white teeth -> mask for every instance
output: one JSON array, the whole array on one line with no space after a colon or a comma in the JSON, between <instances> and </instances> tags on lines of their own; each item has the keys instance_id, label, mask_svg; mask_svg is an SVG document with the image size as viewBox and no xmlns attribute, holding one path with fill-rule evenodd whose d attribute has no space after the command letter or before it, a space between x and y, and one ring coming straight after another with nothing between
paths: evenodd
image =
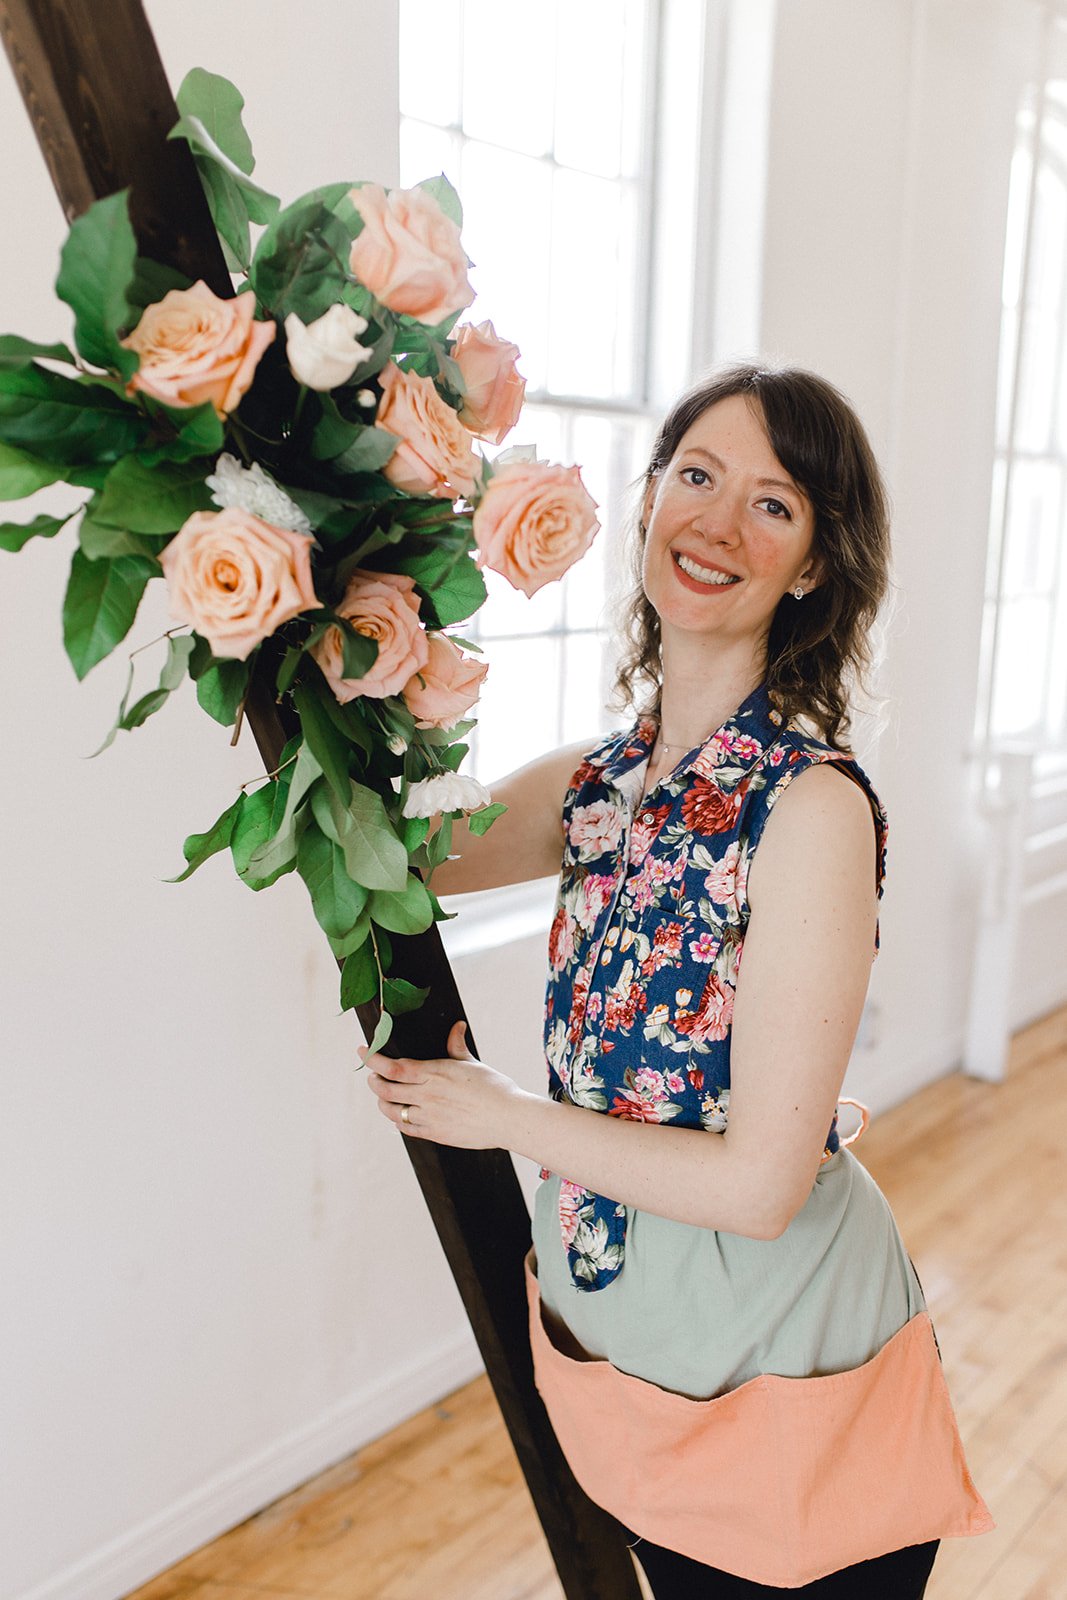
<instances>
[{"instance_id":1,"label":"white teeth","mask_svg":"<svg viewBox=\"0 0 1067 1600\"><path fill-rule=\"evenodd\" d=\"M710 584L727 585L740 581L737 577L711 569L702 567L685 555L677 554L675 558L679 566L690 576L698 581Z\"/></svg>"}]
</instances>

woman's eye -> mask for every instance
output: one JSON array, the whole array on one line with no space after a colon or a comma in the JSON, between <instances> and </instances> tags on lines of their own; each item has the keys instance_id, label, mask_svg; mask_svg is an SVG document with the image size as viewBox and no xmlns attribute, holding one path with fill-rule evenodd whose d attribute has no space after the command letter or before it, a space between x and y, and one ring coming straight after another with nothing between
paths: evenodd
<instances>
[{"instance_id":1,"label":"woman's eye","mask_svg":"<svg viewBox=\"0 0 1067 1600\"><path fill-rule=\"evenodd\" d=\"M701 486L710 480L709 475L705 470L698 467L683 468L682 477L696 486Z\"/></svg>"},{"instance_id":2,"label":"woman's eye","mask_svg":"<svg viewBox=\"0 0 1067 1600\"><path fill-rule=\"evenodd\" d=\"M784 503L779 500L773 499L768 499L764 503L775 517L784 516L785 519L790 520L792 515L790 509Z\"/></svg>"}]
</instances>

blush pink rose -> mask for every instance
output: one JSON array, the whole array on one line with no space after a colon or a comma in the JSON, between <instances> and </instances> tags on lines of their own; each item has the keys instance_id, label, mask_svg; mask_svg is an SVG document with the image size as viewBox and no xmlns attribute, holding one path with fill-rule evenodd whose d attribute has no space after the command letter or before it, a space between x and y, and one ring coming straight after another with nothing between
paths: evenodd
<instances>
[{"instance_id":1,"label":"blush pink rose","mask_svg":"<svg viewBox=\"0 0 1067 1600\"><path fill-rule=\"evenodd\" d=\"M344 678L341 630L332 625L310 649L339 702L345 703L359 696L381 698L398 693L416 672L426 665L428 655L427 638L418 621L420 599L414 592L414 581L406 576L355 569L343 597L335 609L338 615L350 621L358 632L378 643L378 655L372 667L361 678Z\"/></svg>"},{"instance_id":2,"label":"blush pink rose","mask_svg":"<svg viewBox=\"0 0 1067 1600\"><path fill-rule=\"evenodd\" d=\"M576 852L578 861L588 862L599 858L618 844L622 833L622 817L619 809L608 801L597 801L590 805L573 809L568 826L568 840Z\"/></svg>"},{"instance_id":3,"label":"blush pink rose","mask_svg":"<svg viewBox=\"0 0 1067 1600\"><path fill-rule=\"evenodd\" d=\"M498 337L490 320L476 325L466 324L458 329L451 353L460 369L464 385L464 399L458 417L473 434L495 444L500 444L518 420L525 394L525 380L517 371L518 347Z\"/></svg>"},{"instance_id":4,"label":"blush pink rose","mask_svg":"<svg viewBox=\"0 0 1067 1600\"><path fill-rule=\"evenodd\" d=\"M386 190L378 184L365 184L352 190L349 196L364 225L351 247L350 269L384 307L428 325L436 325L455 312L470 305L476 296L467 276L468 262L460 240L460 230L429 192L420 188Z\"/></svg>"},{"instance_id":5,"label":"blush pink rose","mask_svg":"<svg viewBox=\"0 0 1067 1600\"><path fill-rule=\"evenodd\" d=\"M140 355L140 366L127 385L128 392L141 391L169 405L186 408L210 401L221 418L234 410L252 382L259 359L277 334L274 322L254 322L255 298L250 292L228 299L219 299L202 280L187 290L169 290L162 300L146 308L135 330L120 342Z\"/></svg>"},{"instance_id":6,"label":"blush pink rose","mask_svg":"<svg viewBox=\"0 0 1067 1600\"><path fill-rule=\"evenodd\" d=\"M321 604L314 593L310 565L311 538L271 524L234 506L217 512L194 512L162 552L161 563L169 590L173 620L189 623L209 643L214 656L245 660L254 647L296 614Z\"/></svg>"},{"instance_id":7,"label":"blush pink rose","mask_svg":"<svg viewBox=\"0 0 1067 1600\"><path fill-rule=\"evenodd\" d=\"M529 596L554 579L561 577L586 551L599 528L596 505L585 488L578 468L531 462L513 462L495 471L474 513L473 529L478 551L477 564L491 568Z\"/></svg>"},{"instance_id":8,"label":"blush pink rose","mask_svg":"<svg viewBox=\"0 0 1067 1600\"><path fill-rule=\"evenodd\" d=\"M382 395L376 419L378 427L397 436L400 442L382 470L386 479L412 495L435 495L453 499L472 494L480 471L469 434L452 408L440 397L432 380L401 369L389 362L380 375Z\"/></svg>"},{"instance_id":9,"label":"blush pink rose","mask_svg":"<svg viewBox=\"0 0 1067 1600\"><path fill-rule=\"evenodd\" d=\"M477 701L488 666L463 653L453 641L444 634L436 632L427 635L428 660L403 688L402 695L419 728L452 727Z\"/></svg>"}]
</instances>

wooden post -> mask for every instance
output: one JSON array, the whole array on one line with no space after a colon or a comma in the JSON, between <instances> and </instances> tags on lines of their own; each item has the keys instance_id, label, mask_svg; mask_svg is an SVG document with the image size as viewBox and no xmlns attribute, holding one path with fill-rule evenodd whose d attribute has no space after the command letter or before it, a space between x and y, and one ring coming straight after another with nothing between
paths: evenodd
<instances>
[{"instance_id":1,"label":"wooden post","mask_svg":"<svg viewBox=\"0 0 1067 1600\"><path fill-rule=\"evenodd\" d=\"M0 33L64 211L71 220L97 199L130 185L132 220L143 254L206 282L219 294L232 294L232 286L191 155L184 142L165 139L179 115L140 0L0 0ZM568 1600L639 1600L638 1583L617 1522L584 1496L564 1459L533 1381L522 1265L530 1240L529 1217L510 1157L506 1151L466 1151L405 1138L407 1149L463 1301L553 1556ZM396 1018L389 1052L416 1057L445 1056L448 1028L465 1013L435 926L417 937L394 937L394 974L431 989L423 1008ZM245 712L268 771L274 769L291 728L267 688L254 682ZM360 1008L360 1022L368 1039L376 1020L372 1008Z\"/></svg>"}]
</instances>

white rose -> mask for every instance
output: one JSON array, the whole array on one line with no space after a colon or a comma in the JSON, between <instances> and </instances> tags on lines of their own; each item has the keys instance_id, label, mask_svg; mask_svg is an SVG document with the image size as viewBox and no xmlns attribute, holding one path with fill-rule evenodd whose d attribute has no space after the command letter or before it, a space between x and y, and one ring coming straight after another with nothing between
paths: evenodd
<instances>
[{"instance_id":1,"label":"white rose","mask_svg":"<svg viewBox=\"0 0 1067 1600\"><path fill-rule=\"evenodd\" d=\"M357 367L371 356L372 350L357 343L357 336L366 330L368 322L348 306L338 301L311 324L305 325L294 312L285 317L286 352L291 372L297 381L316 391L328 391L348 381Z\"/></svg>"},{"instance_id":2,"label":"white rose","mask_svg":"<svg viewBox=\"0 0 1067 1600\"><path fill-rule=\"evenodd\" d=\"M459 810L466 812L479 809L491 802L491 795L485 787L472 777L446 772L412 784L402 808L402 814L407 818L430 817L439 812L446 813Z\"/></svg>"}]
</instances>

